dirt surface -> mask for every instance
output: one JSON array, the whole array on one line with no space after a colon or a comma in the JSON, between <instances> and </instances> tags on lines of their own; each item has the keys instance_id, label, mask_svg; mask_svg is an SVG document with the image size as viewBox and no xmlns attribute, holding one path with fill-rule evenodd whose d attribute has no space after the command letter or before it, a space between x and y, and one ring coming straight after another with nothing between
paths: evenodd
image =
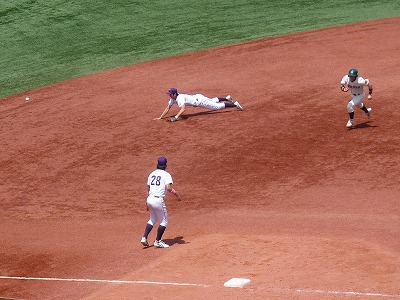
<instances>
[{"instance_id":1,"label":"dirt surface","mask_svg":"<svg viewBox=\"0 0 400 300\"><path fill-rule=\"evenodd\" d=\"M72 80L0 100L1 151L0 186L1 202L0 297L23 299L160 299L219 299L400 299L400 102L398 98L400 94L400 17L254 41L140 64ZM149 215L145 209L147 175L155 168L157 156L165 155L169 161L168 168L184 201L178 203L171 195L166 198L169 214L169 225L163 239L172 246L168 249L143 248L139 242ZM166 91L173 86L185 93L201 93L211 97L231 95L245 107L244 111L233 109L211 112L197 108L188 108L185 119L175 123L155 120L167 105ZM365 102L372 110L372 118L368 121L361 110L356 110L356 127L350 131L345 127L348 117L346 106L351 96L340 91L340 79L353 67L358 68L361 76L369 78L374 86L373 100ZM230 278L247 278L252 282L242 288L223 287Z\"/></svg>"}]
</instances>

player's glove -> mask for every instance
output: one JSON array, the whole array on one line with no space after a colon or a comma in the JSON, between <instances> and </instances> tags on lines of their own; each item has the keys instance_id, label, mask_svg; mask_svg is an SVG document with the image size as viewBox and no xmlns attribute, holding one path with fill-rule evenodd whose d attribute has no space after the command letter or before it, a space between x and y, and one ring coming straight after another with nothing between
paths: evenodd
<instances>
[{"instance_id":1,"label":"player's glove","mask_svg":"<svg viewBox=\"0 0 400 300\"><path fill-rule=\"evenodd\" d=\"M178 121L178 117L177 119L174 115L174 117L171 117L166 120L169 122L174 122Z\"/></svg>"}]
</instances>

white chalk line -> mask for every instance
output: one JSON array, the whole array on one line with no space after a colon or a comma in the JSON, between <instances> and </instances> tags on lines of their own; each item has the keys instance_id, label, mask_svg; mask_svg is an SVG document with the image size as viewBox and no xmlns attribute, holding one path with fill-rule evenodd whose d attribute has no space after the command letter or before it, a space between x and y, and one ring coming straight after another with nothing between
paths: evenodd
<instances>
[{"instance_id":1,"label":"white chalk line","mask_svg":"<svg viewBox=\"0 0 400 300\"><path fill-rule=\"evenodd\" d=\"M130 284L147 284L162 285L185 286L190 286L207 287L210 285L200 284L185 283L167 282L160 282L146 281L124 280L111 280L89 279L67 278L47 278L29 277L7 276L0 276L0 279L23 280L49 281L56 281L79 282L88 282L107 283Z\"/></svg>"},{"instance_id":2,"label":"white chalk line","mask_svg":"<svg viewBox=\"0 0 400 300\"><path fill-rule=\"evenodd\" d=\"M184 286L206 287L210 287L210 285L204 284L180 283L172 282L139 281L141 280L111 280L89 279L65 278L46 278L30 277L8 276L0 276L0 279L21 280L51 281L81 282L113 283L120 284L144 284L161 285ZM274 292L281 292L318 294L323 294L327 295L331 294L340 295L366 296L373 297L385 297L400 298L400 294L375 293L369 292L343 291L330 291L315 289L317 290L310 289L292 288L294 289L276 288L260 288Z\"/></svg>"},{"instance_id":3,"label":"white chalk line","mask_svg":"<svg viewBox=\"0 0 400 300\"><path fill-rule=\"evenodd\" d=\"M281 288L283 289L277 288L267 288L267 290L275 292L295 292L299 293L318 294L322 294L327 295L331 294L340 295L347 295L371 297L383 297L400 298L400 294L377 293L367 292L345 291L338 291L322 290L302 289L298 288L290 289Z\"/></svg>"}]
</instances>

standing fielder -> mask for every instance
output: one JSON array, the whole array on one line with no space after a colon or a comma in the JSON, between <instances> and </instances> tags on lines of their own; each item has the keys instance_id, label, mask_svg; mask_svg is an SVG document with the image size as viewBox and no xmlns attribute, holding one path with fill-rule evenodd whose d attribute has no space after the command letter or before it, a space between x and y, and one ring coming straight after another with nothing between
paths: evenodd
<instances>
[{"instance_id":1,"label":"standing fielder","mask_svg":"<svg viewBox=\"0 0 400 300\"><path fill-rule=\"evenodd\" d=\"M358 70L353 68L349 70L349 73L342 78L341 83L341 90L344 92L351 90L352 98L347 105L349 115L349 119L346 126L347 128L351 128L354 123L354 107L356 106L364 111L368 119L370 118L372 109L366 107L363 101L365 95L364 90L364 86L368 86L369 92L368 99L371 100L372 96L373 87L370 83L369 79L365 79L358 75Z\"/></svg>"},{"instance_id":2,"label":"standing fielder","mask_svg":"<svg viewBox=\"0 0 400 300\"><path fill-rule=\"evenodd\" d=\"M229 94L226 98L219 97L209 98L201 94L190 95L186 94L179 94L177 88L170 88L167 93L170 97L168 105L160 117L155 119L156 120L162 119L169 111L173 104L177 104L180 108L180 110L177 115L167 120L174 123L181 116L185 110L186 106L190 106L197 107L197 106L214 110L218 110L231 107L235 107L239 109L239 110L243 110L243 108L238 101L234 102Z\"/></svg>"},{"instance_id":3,"label":"standing fielder","mask_svg":"<svg viewBox=\"0 0 400 300\"><path fill-rule=\"evenodd\" d=\"M172 186L173 182L171 175L167 172L165 170L167 166L167 159L164 157L159 157L157 164L157 169L150 174L147 181L148 188L147 209L150 214L150 218L146 226L141 242L144 247L150 247L147 238L155 223L159 220L160 223L157 232L157 236L153 246L160 248L167 248L170 246L163 241L162 240L162 236L167 226L168 220L167 208L164 201L164 197L166 196L166 190L176 196L178 201L182 200Z\"/></svg>"}]
</instances>

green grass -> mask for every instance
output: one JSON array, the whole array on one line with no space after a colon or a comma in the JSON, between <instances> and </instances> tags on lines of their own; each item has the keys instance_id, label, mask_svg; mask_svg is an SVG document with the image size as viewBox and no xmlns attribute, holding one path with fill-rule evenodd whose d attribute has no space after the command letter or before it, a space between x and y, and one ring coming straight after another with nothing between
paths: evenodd
<instances>
[{"instance_id":1,"label":"green grass","mask_svg":"<svg viewBox=\"0 0 400 300\"><path fill-rule=\"evenodd\" d=\"M275 0L216 0L212 1L190 0L155 0L151 1L115 0L7 0L0 3L0 49L1 53L0 98L49 84L117 67L207 48L294 32L336 25L396 16L400 16L400 0L360 0L354 1L322 0L318 1L292 0L281 1Z\"/></svg>"}]
</instances>

